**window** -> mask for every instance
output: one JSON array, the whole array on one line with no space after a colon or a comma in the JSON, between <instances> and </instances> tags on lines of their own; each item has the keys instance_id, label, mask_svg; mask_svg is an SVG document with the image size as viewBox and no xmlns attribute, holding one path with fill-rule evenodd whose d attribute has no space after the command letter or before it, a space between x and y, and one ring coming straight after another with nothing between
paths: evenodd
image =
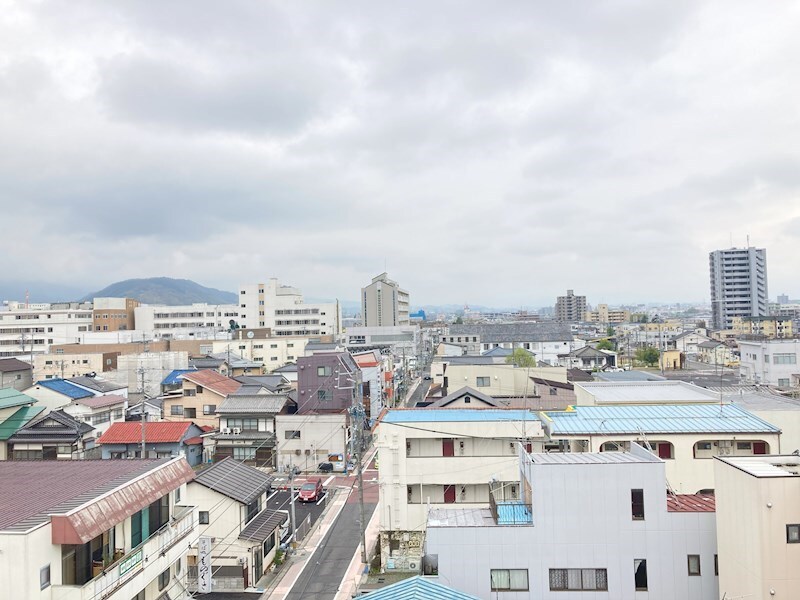
<instances>
[{"instance_id":1,"label":"window","mask_svg":"<svg viewBox=\"0 0 800 600\"><path fill-rule=\"evenodd\" d=\"M199 511L199 524L209 524L209 511Z\"/></svg>"},{"instance_id":2,"label":"window","mask_svg":"<svg viewBox=\"0 0 800 600\"><path fill-rule=\"evenodd\" d=\"M714 570L715 576L719 576L718 561L718 556L716 553L714 556Z\"/></svg>"},{"instance_id":3,"label":"window","mask_svg":"<svg viewBox=\"0 0 800 600\"><path fill-rule=\"evenodd\" d=\"M332 372L330 366L319 366L317 369L317 375L320 377L326 377L330 376Z\"/></svg>"},{"instance_id":4,"label":"window","mask_svg":"<svg viewBox=\"0 0 800 600\"><path fill-rule=\"evenodd\" d=\"M170 570L168 567L166 570L159 574L158 579L158 590L161 591L168 585L170 577Z\"/></svg>"},{"instance_id":5,"label":"window","mask_svg":"<svg viewBox=\"0 0 800 600\"><path fill-rule=\"evenodd\" d=\"M40 569L40 590L43 590L50 586L51 582L50 581L50 563Z\"/></svg>"},{"instance_id":6,"label":"window","mask_svg":"<svg viewBox=\"0 0 800 600\"><path fill-rule=\"evenodd\" d=\"M779 378L778 381L778 387L789 387L789 379L787 378Z\"/></svg>"},{"instance_id":7,"label":"window","mask_svg":"<svg viewBox=\"0 0 800 600\"><path fill-rule=\"evenodd\" d=\"M197 395L198 394L202 394L204 392L204 388L198 386L196 390Z\"/></svg>"},{"instance_id":8,"label":"window","mask_svg":"<svg viewBox=\"0 0 800 600\"><path fill-rule=\"evenodd\" d=\"M526 591L529 589L528 584L528 569L491 569L490 573L491 581L491 587L492 591Z\"/></svg>"},{"instance_id":9,"label":"window","mask_svg":"<svg viewBox=\"0 0 800 600\"><path fill-rule=\"evenodd\" d=\"M203 405L203 414L206 415L211 415L215 414L216 409L216 405Z\"/></svg>"},{"instance_id":10,"label":"window","mask_svg":"<svg viewBox=\"0 0 800 600\"><path fill-rule=\"evenodd\" d=\"M751 442L737 442L737 450L751 450L752 446Z\"/></svg>"},{"instance_id":11,"label":"window","mask_svg":"<svg viewBox=\"0 0 800 600\"><path fill-rule=\"evenodd\" d=\"M773 364L796 364L796 354L792 353L777 353L773 355Z\"/></svg>"},{"instance_id":12,"label":"window","mask_svg":"<svg viewBox=\"0 0 800 600\"><path fill-rule=\"evenodd\" d=\"M184 411L184 416L187 418L196 418L196 408L185 408Z\"/></svg>"},{"instance_id":13,"label":"window","mask_svg":"<svg viewBox=\"0 0 800 600\"><path fill-rule=\"evenodd\" d=\"M598 590L605 591L608 589L607 574L607 569L549 569L549 582L551 591L563 591L567 590L586 591L593 591Z\"/></svg>"},{"instance_id":14,"label":"window","mask_svg":"<svg viewBox=\"0 0 800 600\"><path fill-rule=\"evenodd\" d=\"M476 382L477 387L489 387L491 383L491 378L489 377L477 377Z\"/></svg>"},{"instance_id":15,"label":"window","mask_svg":"<svg viewBox=\"0 0 800 600\"><path fill-rule=\"evenodd\" d=\"M183 416L184 412L183 407L182 405L172 405L170 408L170 414L173 416Z\"/></svg>"},{"instance_id":16,"label":"window","mask_svg":"<svg viewBox=\"0 0 800 600\"><path fill-rule=\"evenodd\" d=\"M786 524L786 531L787 543L800 543L800 524Z\"/></svg>"},{"instance_id":17,"label":"window","mask_svg":"<svg viewBox=\"0 0 800 600\"><path fill-rule=\"evenodd\" d=\"M643 489L632 489L631 492L632 520L644 520L645 517L644 512L644 508Z\"/></svg>"},{"instance_id":18,"label":"window","mask_svg":"<svg viewBox=\"0 0 800 600\"><path fill-rule=\"evenodd\" d=\"M549 388L549 394L552 395L557 395L557 390L558 389L550 387L552 388Z\"/></svg>"},{"instance_id":19,"label":"window","mask_svg":"<svg viewBox=\"0 0 800 600\"><path fill-rule=\"evenodd\" d=\"M635 589L637 591L648 591L647 574L647 568L646 559L634 559L634 567Z\"/></svg>"},{"instance_id":20,"label":"window","mask_svg":"<svg viewBox=\"0 0 800 600\"><path fill-rule=\"evenodd\" d=\"M184 389L183 391L183 395L187 397L192 397L196 395L196 390L192 389Z\"/></svg>"},{"instance_id":21,"label":"window","mask_svg":"<svg viewBox=\"0 0 800 600\"><path fill-rule=\"evenodd\" d=\"M240 447L233 447L233 458L237 460L253 460L255 457L256 448Z\"/></svg>"},{"instance_id":22,"label":"window","mask_svg":"<svg viewBox=\"0 0 800 600\"><path fill-rule=\"evenodd\" d=\"M700 555L688 555L687 559L688 567L688 576L701 576Z\"/></svg>"},{"instance_id":23,"label":"window","mask_svg":"<svg viewBox=\"0 0 800 600\"><path fill-rule=\"evenodd\" d=\"M174 494L175 494L174 503L174 504L178 504L180 503L181 495L181 489L179 486L177 489L176 487Z\"/></svg>"},{"instance_id":24,"label":"window","mask_svg":"<svg viewBox=\"0 0 800 600\"><path fill-rule=\"evenodd\" d=\"M326 401L330 399L329 391L327 390L318 390L317 392L317 396L318 400L322 401Z\"/></svg>"},{"instance_id":25,"label":"window","mask_svg":"<svg viewBox=\"0 0 800 600\"><path fill-rule=\"evenodd\" d=\"M285 433L285 439L289 440L290 439L301 439L301 431L299 430L286 430Z\"/></svg>"}]
</instances>

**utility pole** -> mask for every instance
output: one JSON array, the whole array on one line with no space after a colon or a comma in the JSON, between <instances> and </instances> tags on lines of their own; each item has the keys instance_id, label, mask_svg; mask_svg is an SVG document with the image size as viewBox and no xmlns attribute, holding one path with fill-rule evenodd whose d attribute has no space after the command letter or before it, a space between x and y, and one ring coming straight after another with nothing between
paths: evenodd
<instances>
[{"instance_id":1,"label":"utility pole","mask_svg":"<svg viewBox=\"0 0 800 600\"><path fill-rule=\"evenodd\" d=\"M290 463L290 471L289 475L290 487L290 505L291 513L292 535L292 547L296 547L297 543L296 534L296 525L295 502L294 479L295 476L294 465Z\"/></svg>"},{"instance_id":2,"label":"utility pole","mask_svg":"<svg viewBox=\"0 0 800 600\"><path fill-rule=\"evenodd\" d=\"M363 564L368 564L365 531L366 527L364 507L363 482L363 467L362 463L363 447L362 437L364 417L363 400L359 397L361 394L361 386L359 383L358 390L358 395L354 389L352 405L350 410L351 418L351 437L354 441L354 449L356 456L359 493L360 523L361 545L361 556Z\"/></svg>"},{"instance_id":3,"label":"utility pole","mask_svg":"<svg viewBox=\"0 0 800 600\"><path fill-rule=\"evenodd\" d=\"M143 366L138 369L138 373L140 376L140 391L142 395L141 414L140 412L141 420L141 457L142 459L146 458L146 441L145 430L147 418L145 407L145 401L146 397L145 392L145 370Z\"/></svg>"}]
</instances>

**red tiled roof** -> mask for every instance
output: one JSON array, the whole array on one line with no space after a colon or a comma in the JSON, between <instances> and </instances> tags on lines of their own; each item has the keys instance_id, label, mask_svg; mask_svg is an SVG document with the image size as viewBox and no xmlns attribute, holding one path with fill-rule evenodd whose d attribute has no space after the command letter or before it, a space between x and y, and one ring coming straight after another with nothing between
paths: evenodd
<instances>
[{"instance_id":1,"label":"red tiled roof","mask_svg":"<svg viewBox=\"0 0 800 600\"><path fill-rule=\"evenodd\" d=\"M213 431L216 430L216 427L209 425L201 425L200 428L205 432Z\"/></svg>"},{"instance_id":2,"label":"red tiled roof","mask_svg":"<svg viewBox=\"0 0 800 600\"><path fill-rule=\"evenodd\" d=\"M372 354L366 354L364 355L358 355L352 356L355 360L359 367L373 367L378 366L378 362Z\"/></svg>"},{"instance_id":3,"label":"red tiled roof","mask_svg":"<svg viewBox=\"0 0 800 600\"><path fill-rule=\"evenodd\" d=\"M152 443L167 443L180 442L193 424L191 421L181 421L165 422L145 422L145 441ZM125 444L142 442L142 426L139 421L113 423L109 429L97 440L97 444Z\"/></svg>"},{"instance_id":4,"label":"red tiled roof","mask_svg":"<svg viewBox=\"0 0 800 600\"><path fill-rule=\"evenodd\" d=\"M667 508L669 512L715 512L715 497L703 495L667 495Z\"/></svg>"},{"instance_id":5,"label":"red tiled roof","mask_svg":"<svg viewBox=\"0 0 800 600\"><path fill-rule=\"evenodd\" d=\"M223 396L226 396L235 392L241 387L241 383L233 379L227 377L213 370L207 369L198 371L185 373L183 376L184 381L188 381L209 389Z\"/></svg>"},{"instance_id":6,"label":"red tiled roof","mask_svg":"<svg viewBox=\"0 0 800 600\"><path fill-rule=\"evenodd\" d=\"M99 396L79 399L74 401L77 404L83 405L92 408L101 408L118 404L124 403L126 399L124 397L117 395L103 395Z\"/></svg>"},{"instance_id":7,"label":"red tiled roof","mask_svg":"<svg viewBox=\"0 0 800 600\"><path fill-rule=\"evenodd\" d=\"M199 436L196 436L191 438L184 440L183 444L188 445L195 445L202 444L203 442L203 438Z\"/></svg>"}]
</instances>

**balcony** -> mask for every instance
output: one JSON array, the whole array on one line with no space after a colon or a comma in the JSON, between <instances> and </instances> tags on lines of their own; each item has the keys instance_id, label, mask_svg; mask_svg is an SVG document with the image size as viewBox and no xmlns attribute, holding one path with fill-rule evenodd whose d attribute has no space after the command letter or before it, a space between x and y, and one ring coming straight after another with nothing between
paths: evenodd
<instances>
[{"instance_id":1,"label":"balcony","mask_svg":"<svg viewBox=\"0 0 800 600\"><path fill-rule=\"evenodd\" d=\"M532 508L530 504L526 504L519 500L495 500L494 494L490 494L490 510L495 523L500 526L528 526L533 525Z\"/></svg>"},{"instance_id":2,"label":"balcony","mask_svg":"<svg viewBox=\"0 0 800 600\"><path fill-rule=\"evenodd\" d=\"M197 543L198 535L196 507L176 506L174 514L170 521L153 534L146 540L106 567L103 572L82 586L68 586L56 585L58 600L130 600L180 557L185 555L189 546Z\"/></svg>"}]
</instances>

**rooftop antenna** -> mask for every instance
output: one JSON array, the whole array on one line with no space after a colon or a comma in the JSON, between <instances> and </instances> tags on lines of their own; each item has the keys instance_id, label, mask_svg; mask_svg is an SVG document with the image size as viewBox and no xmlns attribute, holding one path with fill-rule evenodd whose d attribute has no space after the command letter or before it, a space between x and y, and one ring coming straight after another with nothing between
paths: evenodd
<instances>
[{"instance_id":1,"label":"rooftop antenna","mask_svg":"<svg viewBox=\"0 0 800 600\"><path fill-rule=\"evenodd\" d=\"M749 239L750 237L748 233L746 238L747 240L747 246L749 249L750 245L750 239Z\"/></svg>"}]
</instances>

